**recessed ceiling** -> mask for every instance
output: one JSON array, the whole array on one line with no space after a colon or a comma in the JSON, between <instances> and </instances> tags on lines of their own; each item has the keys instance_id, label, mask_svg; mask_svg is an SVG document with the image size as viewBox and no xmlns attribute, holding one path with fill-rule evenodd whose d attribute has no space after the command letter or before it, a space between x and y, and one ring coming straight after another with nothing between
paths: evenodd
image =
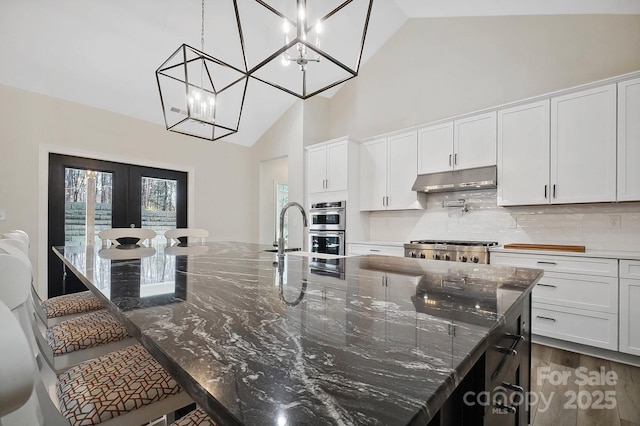
<instances>
[{"instance_id":1,"label":"recessed ceiling","mask_svg":"<svg viewBox=\"0 0 640 426\"><path fill-rule=\"evenodd\" d=\"M0 84L11 86L83 104L164 125L154 71L182 42L200 48L201 1L195 0L118 0L100 1L60 0L1 0L0 5L0 56L4 65L0 68ZM445 0L375 0L363 57L364 64L408 18L443 16L476 16L534 14L629 13L640 14L640 0L484 0L461 0L453 2ZM248 146L253 145L297 98L271 87L250 80L239 132L223 140ZM235 23L231 0L205 0L205 51L230 63L237 63L239 50L229 40L227 35ZM335 88L326 95L335 93Z\"/></svg>"}]
</instances>

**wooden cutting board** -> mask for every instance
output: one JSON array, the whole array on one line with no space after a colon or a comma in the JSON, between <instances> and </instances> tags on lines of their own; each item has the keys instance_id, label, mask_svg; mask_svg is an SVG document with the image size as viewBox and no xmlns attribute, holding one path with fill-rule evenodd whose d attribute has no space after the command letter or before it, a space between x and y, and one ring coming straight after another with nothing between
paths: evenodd
<instances>
[{"instance_id":1,"label":"wooden cutting board","mask_svg":"<svg viewBox=\"0 0 640 426\"><path fill-rule=\"evenodd\" d=\"M585 246L571 245L562 245L540 244L532 244L512 243L507 244L503 244L505 249L512 249L535 250L564 251L573 252L577 252L584 253L586 250Z\"/></svg>"}]
</instances>

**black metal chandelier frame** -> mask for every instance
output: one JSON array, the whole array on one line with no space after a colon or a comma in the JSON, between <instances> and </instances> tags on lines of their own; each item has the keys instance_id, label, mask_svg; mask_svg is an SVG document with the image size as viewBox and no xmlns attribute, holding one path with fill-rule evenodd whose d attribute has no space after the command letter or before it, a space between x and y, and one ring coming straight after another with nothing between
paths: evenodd
<instances>
[{"instance_id":1,"label":"black metal chandelier frame","mask_svg":"<svg viewBox=\"0 0 640 426\"><path fill-rule=\"evenodd\" d=\"M249 77L286 92L303 100L311 97L345 82L357 76L364 48L368 26L373 4L373 0L368 0L368 6L361 40L360 41L358 58L354 69L345 64L318 47L308 42L302 38L303 29L296 25L297 31L296 37L284 45L266 58L250 69L248 69L246 52L243 33L238 6L238 0L233 0L237 23L240 35L240 43L245 66ZM307 81L306 70L300 70L303 74L303 83L302 93L300 94L278 84L255 76L254 73L298 43L303 45L333 63L347 72L350 76L338 80L312 92L307 93ZM304 33L309 33L316 25L321 24L330 18L348 5L357 0L345 0L345 1L319 19L312 25L305 25L304 29ZM291 24L296 24L282 13L262 0L253 0L280 18L285 19ZM307 0L295 0L299 5L301 4L306 8Z\"/></svg>"}]
</instances>

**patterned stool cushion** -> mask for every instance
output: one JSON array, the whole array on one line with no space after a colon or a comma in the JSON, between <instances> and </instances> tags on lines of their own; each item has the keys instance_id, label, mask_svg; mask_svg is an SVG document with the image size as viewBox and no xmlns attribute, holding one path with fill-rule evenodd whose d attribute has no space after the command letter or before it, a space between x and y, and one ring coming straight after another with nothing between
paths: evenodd
<instances>
[{"instance_id":1,"label":"patterned stool cushion","mask_svg":"<svg viewBox=\"0 0 640 426\"><path fill-rule=\"evenodd\" d=\"M122 340L129 337L127 329L119 323L117 319L105 309L91 312L62 322L51 327L46 330L46 338L48 345L52 348L54 356L57 356L72 352L97 346L108 343Z\"/></svg>"},{"instance_id":2,"label":"patterned stool cushion","mask_svg":"<svg viewBox=\"0 0 640 426\"><path fill-rule=\"evenodd\" d=\"M113 352L107 355L84 362L66 371L59 376L56 388L62 414L74 425L95 425L131 411L156 402L181 392L181 388L146 350L140 345L134 345Z\"/></svg>"},{"instance_id":3,"label":"patterned stool cushion","mask_svg":"<svg viewBox=\"0 0 640 426\"><path fill-rule=\"evenodd\" d=\"M195 410L184 416L170 425L171 426L217 426L211 418L198 406Z\"/></svg>"},{"instance_id":4,"label":"patterned stool cushion","mask_svg":"<svg viewBox=\"0 0 640 426\"><path fill-rule=\"evenodd\" d=\"M48 299L42 302L42 305L49 319L73 314L77 314L87 312L103 309L104 307L98 298L93 295L90 290L78 293L59 296Z\"/></svg>"}]
</instances>

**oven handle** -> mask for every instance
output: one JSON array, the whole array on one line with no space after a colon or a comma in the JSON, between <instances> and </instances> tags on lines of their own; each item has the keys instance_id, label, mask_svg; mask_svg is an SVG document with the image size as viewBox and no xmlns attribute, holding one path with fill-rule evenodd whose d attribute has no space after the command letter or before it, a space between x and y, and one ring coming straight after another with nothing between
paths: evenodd
<instances>
[{"instance_id":1,"label":"oven handle","mask_svg":"<svg viewBox=\"0 0 640 426\"><path fill-rule=\"evenodd\" d=\"M344 235L344 232L340 232L336 233L334 232L313 231L309 232L310 237L311 236L315 236L334 237L340 237Z\"/></svg>"}]
</instances>

